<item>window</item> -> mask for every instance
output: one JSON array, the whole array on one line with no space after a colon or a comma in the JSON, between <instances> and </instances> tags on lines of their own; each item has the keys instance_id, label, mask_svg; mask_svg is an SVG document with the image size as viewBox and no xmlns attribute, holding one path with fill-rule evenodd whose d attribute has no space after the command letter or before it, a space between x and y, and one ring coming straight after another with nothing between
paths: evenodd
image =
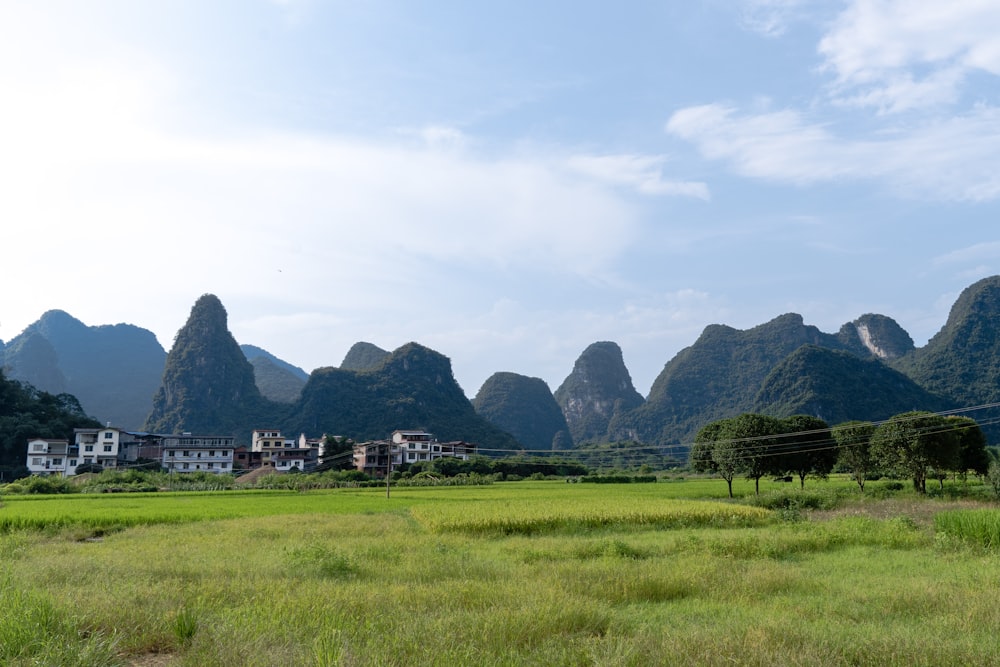
<instances>
[{"instance_id":1,"label":"window","mask_svg":"<svg viewBox=\"0 0 1000 667\"><path fill-rule=\"evenodd\" d=\"M32 465L35 466L40 466L44 465L44 459L39 457L32 459Z\"/></svg>"},{"instance_id":2,"label":"window","mask_svg":"<svg viewBox=\"0 0 1000 667\"><path fill-rule=\"evenodd\" d=\"M62 464L62 458L54 458L52 461L52 465L57 466L61 466Z\"/></svg>"},{"instance_id":3,"label":"window","mask_svg":"<svg viewBox=\"0 0 1000 667\"><path fill-rule=\"evenodd\" d=\"M213 450L209 452L209 457L213 457L214 458L216 454L214 450Z\"/></svg>"},{"instance_id":4,"label":"window","mask_svg":"<svg viewBox=\"0 0 1000 667\"><path fill-rule=\"evenodd\" d=\"M104 433L104 439L109 440L114 438L114 433L110 431Z\"/></svg>"},{"instance_id":5,"label":"window","mask_svg":"<svg viewBox=\"0 0 1000 667\"><path fill-rule=\"evenodd\" d=\"M77 465L77 459L69 459L67 464L71 467L76 467Z\"/></svg>"},{"instance_id":6,"label":"window","mask_svg":"<svg viewBox=\"0 0 1000 667\"><path fill-rule=\"evenodd\" d=\"M104 445L103 447L103 451L106 452L111 452L112 450L112 445Z\"/></svg>"},{"instance_id":7,"label":"window","mask_svg":"<svg viewBox=\"0 0 1000 667\"><path fill-rule=\"evenodd\" d=\"M93 450L93 445L85 445L84 450L86 452L92 452Z\"/></svg>"},{"instance_id":8,"label":"window","mask_svg":"<svg viewBox=\"0 0 1000 667\"><path fill-rule=\"evenodd\" d=\"M186 470L189 469L189 464L185 462L184 464L183 462L182 468Z\"/></svg>"},{"instance_id":9,"label":"window","mask_svg":"<svg viewBox=\"0 0 1000 667\"><path fill-rule=\"evenodd\" d=\"M190 452L188 451L183 451L182 455L185 457L190 457Z\"/></svg>"},{"instance_id":10,"label":"window","mask_svg":"<svg viewBox=\"0 0 1000 667\"><path fill-rule=\"evenodd\" d=\"M37 443L33 445L33 451L36 452L43 452L47 449L45 443Z\"/></svg>"},{"instance_id":11,"label":"window","mask_svg":"<svg viewBox=\"0 0 1000 667\"><path fill-rule=\"evenodd\" d=\"M224 463L221 463L221 468L225 469L228 468L228 464L226 462L222 462Z\"/></svg>"},{"instance_id":12,"label":"window","mask_svg":"<svg viewBox=\"0 0 1000 667\"><path fill-rule=\"evenodd\" d=\"M211 469L215 468L214 467L214 463L213 462L209 462L208 464L208 468Z\"/></svg>"}]
</instances>

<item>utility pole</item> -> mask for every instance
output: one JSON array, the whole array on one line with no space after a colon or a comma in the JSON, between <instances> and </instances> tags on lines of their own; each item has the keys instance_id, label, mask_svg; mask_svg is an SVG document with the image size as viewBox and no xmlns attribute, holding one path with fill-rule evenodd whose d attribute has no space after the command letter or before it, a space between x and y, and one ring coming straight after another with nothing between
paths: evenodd
<instances>
[{"instance_id":1,"label":"utility pole","mask_svg":"<svg viewBox=\"0 0 1000 667\"><path fill-rule=\"evenodd\" d=\"M386 441L387 459L386 482L386 498L390 498L390 482L392 462L392 442L391 437Z\"/></svg>"}]
</instances>

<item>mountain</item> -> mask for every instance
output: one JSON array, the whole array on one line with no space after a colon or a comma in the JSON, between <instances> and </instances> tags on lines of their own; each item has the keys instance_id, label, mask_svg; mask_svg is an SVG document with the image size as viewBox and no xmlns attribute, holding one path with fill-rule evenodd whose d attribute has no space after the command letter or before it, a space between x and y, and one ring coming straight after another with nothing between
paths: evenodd
<instances>
[{"instance_id":1,"label":"mountain","mask_svg":"<svg viewBox=\"0 0 1000 667\"><path fill-rule=\"evenodd\" d=\"M475 411L494 425L513 435L528 450L545 450L572 447L572 441L565 417L547 384L541 379L508 372L499 372L492 375L482 386L473 401Z\"/></svg>"},{"instance_id":2,"label":"mountain","mask_svg":"<svg viewBox=\"0 0 1000 667\"><path fill-rule=\"evenodd\" d=\"M613 440L630 439L661 445L691 442L698 429L706 423L752 410L756 396L765 379L775 366L802 345L810 344L833 349L842 349L846 346L834 335L823 333L813 326L804 324L801 314L789 313L746 331L716 324L709 325L693 345L682 350L668 362L653 384L645 404L629 413L617 416L609 428Z\"/></svg>"},{"instance_id":3,"label":"mountain","mask_svg":"<svg viewBox=\"0 0 1000 667\"><path fill-rule=\"evenodd\" d=\"M575 363L573 370L556 391L554 397L564 414L574 443L607 440L610 422L643 404L643 398L635 389L623 359L621 349L615 342L595 342L585 349Z\"/></svg>"},{"instance_id":4,"label":"mountain","mask_svg":"<svg viewBox=\"0 0 1000 667\"><path fill-rule=\"evenodd\" d=\"M979 280L964 290L953 305L945 325L922 347L892 363L893 367L904 373L927 390L947 397L960 406L976 406L1000 402L1000 275ZM977 412L977 419L994 420L1000 417L1000 411ZM983 428L992 439L1000 438L1000 426L987 425Z\"/></svg>"},{"instance_id":5,"label":"mountain","mask_svg":"<svg viewBox=\"0 0 1000 667\"><path fill-rule=\"evenodd\" d=\"M290 432L323 433L345 435L356 440L385 439L396 429L425 429L441 440L462 440L495 450L512 450L520 448L514 437L491 424L477 413L453 377L450 359L417 343L409 343L392 352L377 368L363 372L330 367L315 369L283 427Z\"/></svg>"},{"instance_id":6,"label":"mountain","mask_svg":"<svg viewBox=\"0 0 1000 667\"><path fill-rule=\"evenodd\" d=\"M356 342L349 350L340 366L342 370L361 371L371 370L375 368L390 356L390 352L384 350L373 344L365 342Z\"/></svg>"},{"instance_id":7,"label":"mountain","mask_svg":"<svg viewBox=\"0 0 1000 667\"><path fill-rule=\"evenodd\" d=\"M863 357L870 354L882 360L889 361L900 358L914 351L915 347L912 338L895 320L884 315L866 314L850 323L843 325L837 335L838 340L849 350Z\"/></svg>"},{"instance_id":8,"label":"mountain","mask_svg":"<svg viewBox=\"0 0 1000 667\"><path fill-rule=\"evenodd\" d=\"M12 379L27 383L43 391L57 394L66 392L68 382L59 367L58 355L51 343L38 331L30 327L5 346L3 370Z\"/></svg>"},{"instance_id":9,"label":"mountain","mask_svg":"<svg viewBox=\"0 0 1000 667\"><path fill-rule=\"evenodd\" d=\"M281 403L293 403L299 398L301 391L309 377L305 371L280 359L263 349L252 345L244 344L240 348L253 367L255 383L263 396L270 400Z\"/></svg>"},{"instance_id":10,"label":"mountain","mask_svg":"<svg viewBox=\"0 0 1000 667\"><path fill-rule=\"evenodd\" d=\"M88 326L61 310L50 310L7 345L3 353L3 365L8 369L10 377L28 382L48 393L70 393L77 397L85 412L102 421L126 428L137 428L145 419L152 407L152 398L161 380L166 353L152 332L130 324Z\"/></svg>"},{"instance_id":11,"label":"mountain","mask_svg":"<svg viewBox=\"0 0 1000 667\"><path fill-rule=\"evenodd\" d=\"M256 386L253 368L228 329L228 315L220 300L215 295L205 294L197 300L186 323L177 333L173 347L167 356L161 385L154 397L152 410L144 427L147 431L165 433L193 432L208 435L235 435L240 443L248 438L251 430L261 424L271 423L278 411L274 404L265 400Z\"/></svg>"},{"instance_id":12,"label":"mountain","mask_svg":"<svg viewBox=\"0 0 1000 667\"><path fill-rule=\"evenodd\" d=\"M750 411L785 417L804 414L817 417L832 425L851 420L879 421L913 409L943 411L957 407L951 401L927 391L903 374L887 366L875 358L861 358L851 353L827 349L813 345L803 345L775 366L764 381Z\"/></svg>"}]
</instances>

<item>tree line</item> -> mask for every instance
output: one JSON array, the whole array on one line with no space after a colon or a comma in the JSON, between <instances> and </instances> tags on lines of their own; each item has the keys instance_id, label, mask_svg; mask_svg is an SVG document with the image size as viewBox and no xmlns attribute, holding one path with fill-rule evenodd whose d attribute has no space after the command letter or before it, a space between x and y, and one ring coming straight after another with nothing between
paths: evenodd
<instances>
[{"instance_id":1,"label":"tree line","mask_svg":"<svg viewBox=\"0 0 1000 667\"><path fill-rule=\"evenodd\" d=\"M781 419L751 412L712 422L698 430L690 455L690 467L697 472L717 474L727 482L731 498L733 479L740 475L753 480L759 495L759 480L765 476L798 476L802 488L808 475L826 477L837 465L847 471L863 492L866 481L876 475L886 474L911 479L915 490L925 494L927 479L943 480L949 473L987 475L990 463L986 438L976 421L967 417L919 411L900 413L882 423L850 421L831 428L822 419L804 414Z\"/></svg>"}]
</instances>

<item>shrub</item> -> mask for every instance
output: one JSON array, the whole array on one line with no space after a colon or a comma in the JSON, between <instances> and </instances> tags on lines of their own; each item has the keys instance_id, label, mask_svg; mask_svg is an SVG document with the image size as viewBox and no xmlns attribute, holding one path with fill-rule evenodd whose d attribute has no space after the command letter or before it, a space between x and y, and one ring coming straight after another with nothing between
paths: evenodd
<instances>
[{"instance_id":1,"label":"shrub","mask_svg":"<svg viewBox=\"0 0 1000 667\"><path fill-rule=\"evenodd\" d=\"M62 494L75 492L76 488L66 479L62 478L44 476L33 476L23 481L24 492L28 494Z\"/></svg>"}]
</instances>

